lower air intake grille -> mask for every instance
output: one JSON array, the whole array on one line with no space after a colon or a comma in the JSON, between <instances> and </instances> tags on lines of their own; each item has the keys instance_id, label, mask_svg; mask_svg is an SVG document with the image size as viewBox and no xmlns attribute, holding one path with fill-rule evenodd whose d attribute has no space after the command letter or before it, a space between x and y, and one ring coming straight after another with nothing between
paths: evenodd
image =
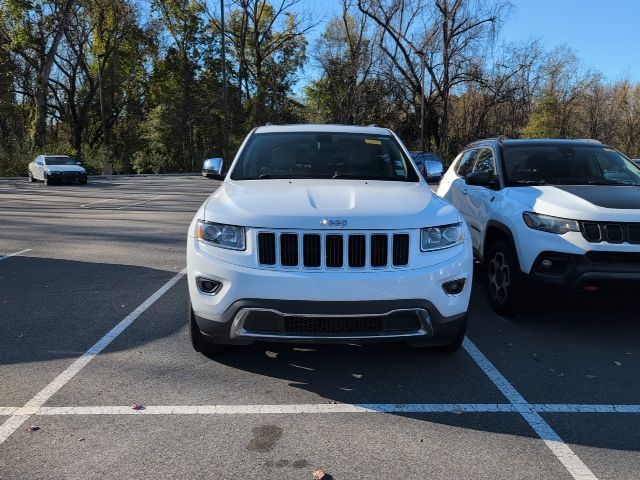
<instances>
[{"instance_id":1,"label":"lower air intake grille","mask_svg":"<svg viewBox=\"0 0 640 480\"><path fill-rule=\"evenodd\" d=\"M283 315L273 311L251 311L244 320L243 329L250 333L278 335L317 336L329 335L334 336L349 336L387 334L408 334L417 332L423 327L418 312L414 310L392 311L385 315L375 315L335 317Z\"/></svg>"}]
</instances>

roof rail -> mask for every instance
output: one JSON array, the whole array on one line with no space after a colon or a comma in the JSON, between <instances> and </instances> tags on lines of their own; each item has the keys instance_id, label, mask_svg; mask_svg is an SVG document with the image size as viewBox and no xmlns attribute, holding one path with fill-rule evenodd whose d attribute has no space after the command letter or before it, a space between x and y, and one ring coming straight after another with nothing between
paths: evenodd
<instances>
[{"instance_id":1,"label":"roof rail","mask_svg":"<svg viewBox=\"0 0 640 480\"><path fill-rule=\"evenodd\" d=\"M274 125L270 122L267 122L263 125L266 126L271 126Z\"/></svg>"},{"instance_id":2,"label":"roof rail","mask_svg":"<svg viewBox=\"0 0 640 480\"><path fill-rule=\"evenodd\" d=\"M587 142L600 144L604 143L599 140L590 138L581 138L577 139L573 139L573 140Z\"/></svg>"},{"instance_id":3,"label":"roof rail","mask_svg":"<svg viewBox=\"0 0 640 480\"><path fill-rule=\"evenodd\" d=\"M467 145L473 145L487 141L496 141L500 142L505 138L499 137L489 137L487 138L479 139L471 142Z\"/></svg>"}]
</instances>

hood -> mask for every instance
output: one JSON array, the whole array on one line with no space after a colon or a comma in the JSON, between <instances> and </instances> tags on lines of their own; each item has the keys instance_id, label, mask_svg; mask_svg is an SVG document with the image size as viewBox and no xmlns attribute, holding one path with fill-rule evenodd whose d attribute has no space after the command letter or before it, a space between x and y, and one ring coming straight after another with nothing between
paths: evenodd
<instances>
[{"instance_id":1,"label":"hood","mask_svg":"<svg viewBox=\"0 0 640 480\"><path fill-rule=\"evenodd\" d=\"M85 172L85 170L82 166L76 165L46 165L44 166L45 170L55 172L53 171L66 172Z\"/></svg>"},{"instance_id":2,"label":"hood","mask_svg":"<svg viewBox=\"0 0 640 480\"><path fill-rule=\"evenodd\" d=\"M634 186L570 185L561 185L559 186L548 186L514 187L509 189L508 195L522 203L528 208L538 213L579 220L608 221L640 221L640 187Z\"/></svg>"},{"instance_id":3,"label":"hood","mask_svg":"<svg viewBox=\"0 0 640 480\"><path fill-rule=\"evenodd\" d=\"M457 222L459 217L455 209L433 194L425 183L392 182L367 180L269 180L225 181L217 191L208 199L204 211L206 221L261 228L330 229L337 227L322 227L322 219L346 221L345 229L401 229L418 228Z\"/></svg>"}]
</instances>

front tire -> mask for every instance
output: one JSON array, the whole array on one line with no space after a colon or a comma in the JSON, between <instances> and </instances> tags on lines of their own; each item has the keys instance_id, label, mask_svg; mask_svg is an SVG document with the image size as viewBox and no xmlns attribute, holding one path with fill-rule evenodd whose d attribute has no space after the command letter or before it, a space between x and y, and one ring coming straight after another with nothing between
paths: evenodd
<instances>
[{"instance_id":1,"label":"front tire","mask_svg":"<svg viewBox=\"0 0 640 480\"><path fill-rule=\"evenodd\" d=\"M32 173L29 169L28 174L28 180L30 183L34 183L36 181L33 177Z\"/></svg>"},{"instance_id":2,"label":"front tire","mask_svg":"<svg viewBox=\"0 0 640 480\"><path fill-rule=\"evenodd\" d=\"M219 353L225 349L225 345L217 344L205 339L197 323L191 304L189 304L188 315L190 341L195 351L201 353L206 356L210 356Z\"/></svg>"},{"instance_id":3,"label":"front tire","mask_svg":"<svg viewBox=\"0 0 640 480\"><path fill-rule=\"evenodd\" d=\"M43 176L43 181L45 185L51 185L51 181L46 173Z\"/></svg>"},{"instance_id":4,"label":"front tire","mask_svg":"<svg viewBox=\"0 0 640 480\"><path fill-rule=\"evenodd\" d=\"M522 293L521 291L522 277L516 252L512 245L508 241L499 240L491 245L485 266L486 270L487 286L489 301L494 311L499 314L505 316L512 316L516 314L522 306Z\"/></svg>"}]
</instances>

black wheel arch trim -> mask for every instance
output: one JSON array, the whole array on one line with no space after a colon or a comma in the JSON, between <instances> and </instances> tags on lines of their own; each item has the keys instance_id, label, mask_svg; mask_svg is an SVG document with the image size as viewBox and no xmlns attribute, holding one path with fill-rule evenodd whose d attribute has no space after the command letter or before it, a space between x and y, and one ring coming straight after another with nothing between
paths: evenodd
<instances>
[{"instance_id":1,"label":"black wheel arch trim","mask_svg":"<svg viewBox=\"0 0 640 480\"><path fill-rule=\"evenodd\" d=\"M510 228L503 223L495 220L490 220L486 225L483 243L482 257L481 260L483 260L488 247L486 240L487 236L487 232L492 228L498 229L507 236L514 248L517 257L518 252L517 251L515 238Z\"/></svg>"}]
</instances>

